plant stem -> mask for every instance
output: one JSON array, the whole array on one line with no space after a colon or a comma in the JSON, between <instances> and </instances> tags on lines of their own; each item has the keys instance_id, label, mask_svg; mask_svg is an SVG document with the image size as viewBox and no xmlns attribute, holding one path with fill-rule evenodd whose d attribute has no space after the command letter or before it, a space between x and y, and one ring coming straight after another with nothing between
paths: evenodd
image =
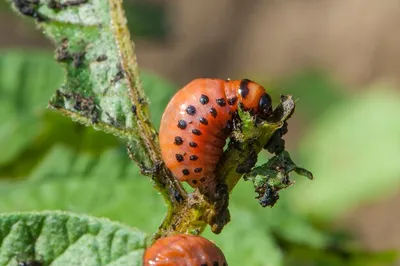
<instances>
[{"instance_id":1,"label":"plant stem","mask_svg":"<svg viewBox=\"0 0 400 266\"><path fill-rule=\"evenodd\" d=\"M150 115L148 107L148 101L141 84L134 44L131 40L129 31L126 24L126 20L121 0L110 0L111 10L112 27L116 42L119 49L122 67L125 72L127 82L130 89L129 94L131 101L136 111L138 128L140 133L141 140L146 148L147 154L153 165L151 166L142 165L142 167L147 168L142 171L145 174L151 174L155 187L162 195L168 206L168 211L166 218L171 217L174 206L182 203L181 199L185 199L187 196L185 191L179 182L177 182L171 173L162 162L158 141L158 136L155 129L150 120Z\"/></svg>"}]
</instances>

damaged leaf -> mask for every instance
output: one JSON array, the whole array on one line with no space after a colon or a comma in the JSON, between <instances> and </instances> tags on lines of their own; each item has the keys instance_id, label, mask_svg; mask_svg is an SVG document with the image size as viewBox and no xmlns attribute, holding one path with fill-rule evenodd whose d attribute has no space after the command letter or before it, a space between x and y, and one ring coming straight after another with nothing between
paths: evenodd
<instances>
[{"instance_id":1,"label":"damaged leaf","mask_svg":"<svg viewBox=\"0 0 400 266\"><path fill-rule=\"evenodd\" d=\"M279 198L279 191L290 186L295 183L289 178L289 174L293 171L298 174L306 177L311 180L314 178L311 172L303 168L297 166L292 160L288 152L284 151L272 157L266 164L255 168L250 172L244 176L244 179L253 183L255 190L258 194L257 198L261 206L265 207L269 206L273 207Z\"/></svg>"},{"instance_id":2,"label":"damaged leaf","mask_svg":"<svg viewBox=\"0 0 400 266\"><path fill-rule=\"evenodd\" d=\"M141 136L145 135L147 139L157 139L149 118L147 99L142 89L133 45L127 27L121 0L99 1L75 0L67 1L53 0L49 1L41 0L12 0L13 7L21 14L35 19L39 28L49 37L56 47L55 58L63 67L65 71L65 79L51 99L49 103L50 108L57 110L74 120L120 137L128 141L135 151L135 160L148 167L153 167L146 149L149 144Z\"/></svg>"}]
</instances>

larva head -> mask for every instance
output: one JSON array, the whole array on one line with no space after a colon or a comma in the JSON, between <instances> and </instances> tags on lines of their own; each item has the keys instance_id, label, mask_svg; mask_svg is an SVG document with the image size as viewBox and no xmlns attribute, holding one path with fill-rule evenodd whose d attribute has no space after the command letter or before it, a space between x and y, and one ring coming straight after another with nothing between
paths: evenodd
<instances>
[{"instance_id":1,"label":"larva head","mask_svg":"<svg viewBox=\"0 0 400 266\"><path fill-rule=\"evenodd\" d=\"M259 114L261 117L266 118L272 111L272 101L270 97L266 92L264 87L257 83L244 78L240 83L237 89L237 92L239 103L241 103L246 110L252 110L255 114Z\"/></svg>"}]
</instances>

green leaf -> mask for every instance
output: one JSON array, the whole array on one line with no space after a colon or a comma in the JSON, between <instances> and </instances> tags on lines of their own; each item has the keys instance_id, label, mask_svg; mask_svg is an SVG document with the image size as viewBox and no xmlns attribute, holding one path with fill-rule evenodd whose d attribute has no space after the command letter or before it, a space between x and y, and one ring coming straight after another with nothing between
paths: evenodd
<instances>
[{"instance_id":1,"label":"green leaf","mask_svg":"<svg viewBox=\"0 0 400 266\"><path fill-rule=\"evenodd\" d=\"M166 3L146 2L128 2L130 1L124 3L126 14L128 20L128 24L131 32L133 36L143 38L149 39L153 39L159 41L165 40L167 36L168 32L168 23L167 18L168 12Z\"/></svg>"},{"instance_id":2,"label":"green leaf","mask_svg":"<svg viewBox=\"0 0 400 266\"><path fill-rule=\"evenodd\" d=\"M142 228L149 232L153 232L158 226L166 210L161 198L155 193L150 181L139 174L138 167L129 160L123 147L109 150L98 155L85 152L77 153L65 146L56 145L50 151L42 162L33 171L29 179L23 182L0 182L0 212L43 210L61 210L106 217ZM144 205L140 204L145 201Z\"/></svg>"},{"instance_id":3,"label":"green leaf","mask_svg":"<svg viewBox=\"0 0 400 266\"><path fill-rule=\"evenodd\" d=\"M17 263L37 261L45 265L83 265L91 266L108 265L125 265L128 260L130 265L142 265L142 258L146 243L146 238L145 234L136 229L104 219L63 212L34 212L30 213L20 213L0 214L0 240L1 244L0 257L0 265L21 265Z\"/></svg>"},{"instance_id":4,"label":"green leaf","mask_svg":"<svg viewBox=\"0 0 400 266\"><path fill-rule=\"evenodd\" d=\"M400 111L400 94L383 86L377 86L361 95L354 96L351 100L338 105L323 116L313 128L309 128L310 133L301 143L299 160L305 165L312 169L318 181L311 184L300 182L295 186L290 195L297 208L302 211L322 219L330 220L352 209L356 206L396 192L400 187L400 165L397 160L400 156L400 145L399 141L400 131L399 115Z\"/></svg>"},{"instance_id":5,"label":"green leaf","mask_svg":"<svg viewBox=\"0 0 400 266\"><path fill-rule=\"evenodd\" d=\"M256 195L251 187L246 182L239 182L232 195L230 201L235 207L243 209L250 213L254 216L254 220L260 222L264 228L274 233L274 235L291 243L295 243L320 249L328 246L331 240L331 236L326 232L324 232L317 228L308 220L291 207L294 204L289 197L291 189L282 191L282 199L272 208L262 209L256 200L252 200ZM240 216L236 219L232 219L230 224L241 223ZM252 230L253 226L248 224L248 230ZM232 213L233 217L235 214L233 211Z\"/></svg>"},{"instance_id":6,"label":"green leaf","mask_svg":"<svg viewBox=\"0 0 400 266\"><path fill-rule=\"evenodd\" d=\"M54 144L61 143L65 144L77 151L81 150L98 154L111 147L120 145L119 141L112 136L77 124L52 112L45 110L48 100L62 80L62 70L54 61L50 53L31 51L13 50L9 51L0 51L0 146L4 148L0 155L0 176L9 178L13 177L26 176L32 168L46 153ZM152 104L153 122L158 126L164 109L176 88L175 86L155 74L143 72L141 76L144 86Z\"/></svg>"},{"instance_id":7,"label":"green leaf","mask_svg":"<svg viewBox=\"0 0 400 266\"><path fill-rule=\"evenodd\" d=\"M39 135L43 125L40 121L40 118L43 114L43 109L54 89L53 85L62 81L62 72L55 62L40 52L29 54L25 54L14 51L9 51L5 53L0 53L0 145L2 148L0 155L0 166L12 161L18 156L30 145L34 142L35 138Z\"/></svg>"},{"instance_id":8,"label":"green leaf","mask_svg":"<svg viewBox=\"0 0 400 266\"><path fill-rule=\"evenodd\" d=\"M70 1L64 2L56 0L49 2L45 0L37 1L18 1L12 2L14 9L24 15L36 19L38 25L45 35L51 39L56 46L55 59L62 64L66 71L65 81L57 91L50 101L49 106L78 122L112 134L128 141L134 151L133 156L137 162L149 168L159 159L158 151L153 142L157 139L157 135L149 119L149 113L147 99L142 88L133 44L126 26L126 20L121 0L99 1Z\"/></svg>"},{"instance_id":9,"label":"green leaf","mask_svg":"<svg viewBox=\"0 0 400 266\"><path fill-rule=\"evenodd\" d=\"M223 250L229 264L233 266L237 265L268 266L277 266L282 265L283 259L283 255L269 228L265 226L253 215L243 208L238 208L235 204L231 204L230 207L233 222L229 223L224 230L223 234L216 235L207 230L204 235L211 240L215 241L218 246Z\"/></svg>"}]
</instances>

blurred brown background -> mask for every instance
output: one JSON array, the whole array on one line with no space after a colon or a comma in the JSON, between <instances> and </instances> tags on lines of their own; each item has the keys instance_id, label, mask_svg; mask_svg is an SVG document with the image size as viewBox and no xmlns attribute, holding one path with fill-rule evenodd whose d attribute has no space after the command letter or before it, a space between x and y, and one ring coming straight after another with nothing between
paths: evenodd
<instances>
[{"instance_id":1,"label":"blurred brown background","mask_svg":"<svg viewBox=\"0 0 400 266\"><path fill-rule=\"evenodd\" d=\"M330 73L335 79L351 88L347 93L354 93L367 85L377 82L387 82L400 85L400 1L396 0L254 0L250 1L238 0L163 0L154 1L142 0L167 9L168 33L163 41L146 38L136 39L139 62L143 68L157 72L179 85L183 85L195 77L241 78L248 73L248 78L269 80L290 75L300 70L310 68L322 69ZM400 249L400 229L398 225L400 218L400 194L374 204L360 208L338 221L338 226L350 226L368 247L374 250L393 248ZM34 25L25 21L10 12L0 12L0 48L20 48L27 47L53 50L51 43L38 31L34 30ZM302 122L294 121L288 138L294 138ZM288 143L294 146L294 141Z\"/></svg>"}]
</instances>

